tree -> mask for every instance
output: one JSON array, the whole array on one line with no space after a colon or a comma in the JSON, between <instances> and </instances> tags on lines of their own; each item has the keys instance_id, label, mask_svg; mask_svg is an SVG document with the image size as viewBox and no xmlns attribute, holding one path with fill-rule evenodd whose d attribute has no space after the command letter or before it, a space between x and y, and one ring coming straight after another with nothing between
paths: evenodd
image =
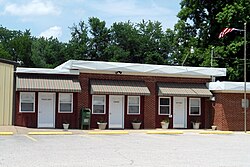
<instances>
[{"instance_id":1,"label":"tree","mask_svg":"<svg viewBox=\"0 0 250 167\"><path fill-rule=\"evenodd\" d=\"M67 57L65 50L66 46L66 44L59 42L57 38L51 38L53 37L47 38L42 37L40 38L34 38L32 44L32 54L31 59L34 64L35 64L34 67L40 67L53 68L63 63L68 60Z\"/></svg>"},{"instance_id":2,"label":"tree","mask_svg":"<svg viewBox=\"0 0 250 167\"><path fill-rule=\"evenodd\" d=\"M109 45L110 38L109 29L104 26L106 25L105 21L101 21L97 18L94 17L90 18L89 19L89 24L90 28L89 32L91 36L89 39L88 51L90 56L92 60L100 60L107 61L109 60L109 56L106 52L106 50Z\"/></svg>"},{"instance_id":3,"label":"tree","mask_svg":"<svg viewBox=\"0 0 250 167\"><path fill-rule=\"evenodd\" d=\"M181 5L181 11L177 14L180 19L175 28L177 39L181 39L182 41L176 42L180 46L177 52L182 54L182 61L188 53L191 44L195 49L195 53L189 56L186 64L190 65L209 66L210 64L210 58L211 48L214 47L215 55L216 59L214 60L213 65L220 67L226 67L228 70L227 79L234 80L242 80L242 64L241 59L243 58L237 55L242 55L241 50L243 45L242 40L243 40L240 34L234 34L228 35L225 39L219 40L218 36L221 30L226 27L231 27L242 28L243 24L245 21L249 23L249 1L245 0L219 0L215 1L207 0L182 0Z\"/></svg>"},{"instance_id":4,"label":"tree","mask_svg":"<svg viewBox=\"0 0 250 167\"><path fill-rule=\"evenodd\" d=\"M76 25L74 24L71 28L70 26L71 34L71 39L67 45L66 44L67 48L66 50L67 54L67 58L70 59L79 59L83 60L86 59L90 59L90 56L86 53L88 53L88 49L87 45L89 41L88 32L88 30L86 24L82 21L80 21L78 25Z\"/></svg>"}]
</instances>

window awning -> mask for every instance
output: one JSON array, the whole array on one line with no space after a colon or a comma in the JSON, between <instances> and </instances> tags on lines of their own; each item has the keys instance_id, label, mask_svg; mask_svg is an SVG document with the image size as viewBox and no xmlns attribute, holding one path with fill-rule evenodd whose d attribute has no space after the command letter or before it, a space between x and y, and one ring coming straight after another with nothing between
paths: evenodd
<instances>
[{"instance_id":1,"label":"window awning","mask_svg":"<svg viewBox=\"0 0 250 167\"><path fill-rule=\"evenodd\" d=\"M92 80L90 81L91 89L91 94L101 94L120 95L150 95L150 91L149 90L143 81L125 81L107 80Z\"/></svg>"},{"instance_id":2,"label":"window awning","mask_svg":"<svg viewBox=\"0 0 250 167\"><path fill-rule=\"evenodd\" d=\"M41 76L17 76L17 80L16 82L17 88L16 86L17 91L32 91L59 92L79 92L81 91L81 87L79 82L77 78L75 77L59 77Z\"/></svg>"},{"instance_id":3,"label":"window awning","mask_svg":"<svg viewBox=\"0 0 250 167\"><path fill-rule=\"evenodd\" d=\"M161 96L182 96L201 97L211 97L212 95L212 94L209 90L205 85L206 84L197 84L179 83L158 83L158 95Z\"/></svg>"}]
</instances>

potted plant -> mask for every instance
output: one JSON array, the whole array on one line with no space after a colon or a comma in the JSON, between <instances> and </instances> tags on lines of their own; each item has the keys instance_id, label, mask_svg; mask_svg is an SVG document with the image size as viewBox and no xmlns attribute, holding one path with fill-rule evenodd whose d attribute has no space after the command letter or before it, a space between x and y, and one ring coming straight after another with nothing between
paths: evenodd
<instances>
[{"instance_id":1,"label":"potted plant","mask_svg":"<svg viewBox=\"0 0 250 167\"><path fill-rule=\"evenodd\" d=\"M66 131L68 131L69 125L70 124L66 121L64 121L63 124L63 129Z\"/></svg>"},{"instance_id":2,"label":"potted plant","mask_svg":"<svg viewBox=\"0 0 250 167\"><path fill-rule=\"evenodd\" d=\"M201 123L197 120L194 122L192 122L193 126L193 129L199 129Z\"/></svg>"},{"instance_id":3,"label":"potted plant","mask_svg":"<svg viewBox=\"0 0 250 167\"><path fill-rule=\"evenodd\" d=\"M161 125L162 129L168 129L169 125L169 117L167 117L161 121Z\"/></svg>"},{"instance_id":4,"label":"potted plant","mask_svg":"<svg viewBox=\"0 0 250 167\"><path fill-rule=\"evenodd\" d=\"M105 120L101 119L101 120L97 122L99 130L100 129L101 130L105 130L107 125L107 122Z\"/></svg>"},{"instance_id":5,"label":"potted plant","mask_svg":"<svg viewBox=\"0 0 250 167\"><path fill-rule=\"evenodd\" d=\"M140 129L141 123L140 119L138 118L134 118L136 119L133 119L132 123L133 129Z\"/></svg>"},{"instance_id":6,"label":"potted plant","mask_svg":"<svg viewBox=\"0 0 250 167\"><path fill-rule=\"evenodd\" d=\"M210 126L212 127L212 130L216 130L217 128L218 127L214 125Z\"/></svg>"}]
</instances>

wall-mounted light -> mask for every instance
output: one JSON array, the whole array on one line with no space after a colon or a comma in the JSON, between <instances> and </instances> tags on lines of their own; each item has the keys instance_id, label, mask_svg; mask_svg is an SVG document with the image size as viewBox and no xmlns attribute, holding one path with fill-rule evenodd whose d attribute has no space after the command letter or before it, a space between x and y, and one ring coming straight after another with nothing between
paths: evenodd
<instances>
[{"instance_id":1,"label":"wall-mounted light","mask_svg":"<svg viewBox=\"0 0 250 167\"><path fill-rule=\"evenodd\" d=\"M210 101L215 102L215 97L213 95L211 98L210 96Z\"/></svg>"},{"instance_id":2,"label":"wall-mounted light","mask_svg":"<svg viewBox=\"0 0 250 167\"><path fill-rule=\"evenodd\" d=\"M122 74L122 71L116 71L115 74Z\"/></svg>"}]
</instances>

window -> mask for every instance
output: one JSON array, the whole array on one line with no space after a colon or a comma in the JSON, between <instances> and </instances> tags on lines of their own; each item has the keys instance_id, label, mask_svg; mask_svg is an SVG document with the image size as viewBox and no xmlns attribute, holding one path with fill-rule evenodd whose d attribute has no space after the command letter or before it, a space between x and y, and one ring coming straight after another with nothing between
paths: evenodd
<instances>
[{"instance_id":1,"label":"window","mask_svg":"<svg viewBox=\"0 0 250 167\"><path fill-rule=\"evenodd\" d=\"M201 114L200 107L200 98L190 98L189 101L189 115L200 115Z\"/></svg>"},{"instance_id":2,"label":"window","mask_svg":"<svg viewBox=\"0 0 250 167\"><path fill-rule=\"evenodd\" d=\"M104 95L93 95L92 98L92 113L95 114L105 114L105 103L106 99Z\"/></svg>"},{"instance_id":3,"label":"window","mask_svg":"<svg viewBox=\"0 0 250 167\"><path fill-rule=\"evenodd\" d=\"M35 93L33 92L20 92L20 112L35 112Z\"/></svg>"},{"instance_id":4,"label":"window","mask_svg":"<svg viewBox=\"0 0 250 167\"><path fill-rule=\"evenodd\" d=\"M128 109L127 113L130 114L140 114L140 96L128 96Z\"/></svg>"},{"instance_id":5,"label":"window","mask_svg":"<svg viewBox=\"0 0 250 167\"><path fill-rule=\"evenodd\" d=\"M171 98L169 97L160 97L159 100L159 115L170 115L171 103Z\"/></svg>"},{"instance_id":6,"label":"window","mask_svg":"<svg viewBox=\"0 0 250 167\"><path fill-rule=\"evenodd\" d=\"M62 113L72 113L73 111L73 93L59 93L59 112Z\"/></svg>"}]
</instances>

